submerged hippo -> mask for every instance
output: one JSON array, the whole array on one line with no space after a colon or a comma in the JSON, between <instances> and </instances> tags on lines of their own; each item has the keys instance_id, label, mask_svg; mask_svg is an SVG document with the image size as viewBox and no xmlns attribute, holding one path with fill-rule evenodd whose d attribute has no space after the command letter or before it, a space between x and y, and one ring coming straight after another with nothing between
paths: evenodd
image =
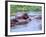
<instances>
[{"instance_id":1,"label":"submerged hippo","mask_svg":"<svg viewBox=\"0 0 46 37\"><path fill-rule=\"evenodd\" d=\"M35 19L41 20L42 18L42 16L40 15L38 16L36 16Z\"/></svg>"},{"instance_id":2,"label":"submerged hippo","mask_svg":"<svg viewBox=\"0 0 46 37\"><path fill-rule=\"evenodd\" d=\"M28 21L30 21L32 20L28 18L30 17L26 14L28 13L24 13L23 15L11 20L11 27L14 27L16 25L20 25L28 23Z\"/></svg>"}]
</instances>

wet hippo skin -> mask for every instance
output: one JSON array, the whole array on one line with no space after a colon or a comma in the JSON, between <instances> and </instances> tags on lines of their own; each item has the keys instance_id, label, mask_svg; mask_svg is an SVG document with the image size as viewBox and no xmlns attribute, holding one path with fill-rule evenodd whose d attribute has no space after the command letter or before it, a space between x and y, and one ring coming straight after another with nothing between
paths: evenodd
<instances>
[{"instance_id":1,"label":"wet hippo skin","mask_svg":"<svg viewBox=\"0 0 46 37\"><path fill-rule=\"evenodd\" d=\"M28 23L27 20L27 19L30 20L31 22L31 19L28 19L30 17L26 14L25 14L22 16L11 20L11 27L15 27L14 26L19 24L19 25ZM21 19L26 21L19 22L20 19L21 20ZM18 21L17 19L19 19Z\"/></svg>"}]
</instances>

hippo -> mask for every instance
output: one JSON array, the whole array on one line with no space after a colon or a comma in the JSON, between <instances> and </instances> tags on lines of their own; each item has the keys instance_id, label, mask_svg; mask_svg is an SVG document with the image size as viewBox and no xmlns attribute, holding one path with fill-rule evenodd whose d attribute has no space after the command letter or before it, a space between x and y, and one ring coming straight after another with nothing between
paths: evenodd
<instances>
[{"instance_id":1,"label":"hippo","mask_svg":"<svg viewBox=\"0 0 46 37\"><path fill-rule=\"evenodd\" d=\"M42 18L42 16L40 15L35 18L36 19L41 20Z\"/></svg>"},{"instance_id":2,"label":"hippo","mask_svg":"<svg viewBox=\"0 0 46 37\"><path fill-rule=\"evenodd\" d=\"M15 27L13 26L18 25L27 24L29 19L30 22L32 20L28 18L30 17L26 14L28 13L24 13L23 15L14 19L11 19L11 27ZM28 19L28 20L27 21L27 19Z\"/></svg>"}]
</instances>

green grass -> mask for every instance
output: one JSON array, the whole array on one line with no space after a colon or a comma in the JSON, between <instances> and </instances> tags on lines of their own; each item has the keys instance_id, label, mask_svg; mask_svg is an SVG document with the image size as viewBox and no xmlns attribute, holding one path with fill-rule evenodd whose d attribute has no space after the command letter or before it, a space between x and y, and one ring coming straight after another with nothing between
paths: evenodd
<instances>
[{"instance_id":1,"label":"green grass","mask_svg":"<svg viewBox=\"0 0 46 37\"><path fill-rule=\"evenodd\" d=\"M10 5L10 7L11 15L15 15L16 12L21 11L27 12L28 11L41 11L42 10L41 6L34 6L22 5Z\"/></svg>"}]
</instances>

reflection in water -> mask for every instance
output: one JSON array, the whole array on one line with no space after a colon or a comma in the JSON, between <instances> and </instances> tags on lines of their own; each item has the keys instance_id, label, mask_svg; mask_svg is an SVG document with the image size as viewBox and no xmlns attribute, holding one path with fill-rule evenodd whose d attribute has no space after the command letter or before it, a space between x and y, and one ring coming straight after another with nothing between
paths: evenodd
<instances>
[{"instance_id":1,"label":"reflection in water","mask_svg":"<svg viewBox=\"0 0 46 37\"><path fill-rule=\"evenodd\" d=\"M42 18L41 13L37 13L33 12L35 13L28 13L29 17L31 17L31 21L29 21L29 19L27 24L17 25L14 26L14 27L9 30L12 32L21 32L32 31L38 31L42 29ZM15 16L11 16L11 19L15 18Z\"/></svg>"}]
</instances>

